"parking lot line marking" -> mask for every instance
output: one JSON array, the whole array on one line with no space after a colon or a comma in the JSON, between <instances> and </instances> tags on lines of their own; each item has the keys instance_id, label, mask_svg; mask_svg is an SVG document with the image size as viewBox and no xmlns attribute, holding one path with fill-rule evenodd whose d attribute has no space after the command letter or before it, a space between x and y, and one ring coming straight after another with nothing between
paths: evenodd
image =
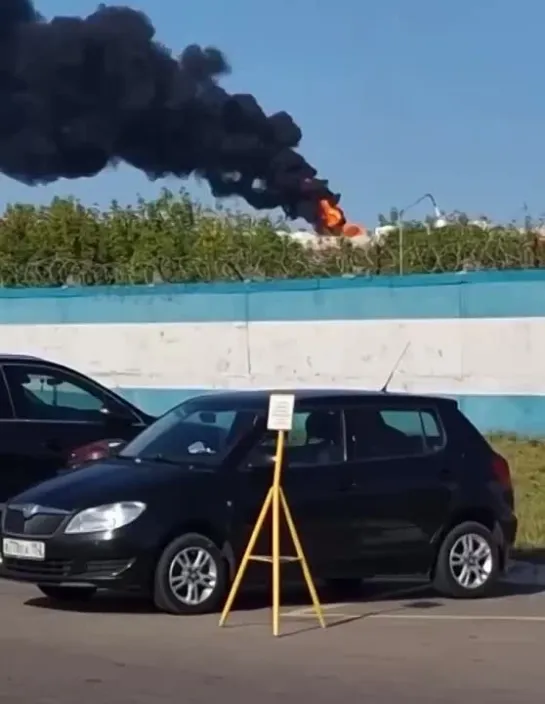
<instances>
[{"instance_id":1,"label":"parking lot line marking","mask_svg":"<svg viewBox=\"0 0 545 704\"><path fill-rule=\"evenodd\" d=\"M357 619L362 618L363 614L350 614L346 613L330 612L324 612L324 618L329 619ZM300 612L288 612L281 615L291 618L310 619L315 619L316 617L314 613Z\"/></svg>"},{"instance_id":2,"label":"parking lot line marking","mask_svg":"<svg viewBox=\"0 0 545 704\"><path fill-rule=\"evenodd\" d=\"M463 614L457 615L449 614L425 615L409 614L367 613L363 612L359 613L327 612L323 615L329 619L337 619L346 620L350 619L373 620L396 620L419 621L477 621L482 622L486 621L542 623L545 622L545 616L487 615L475 615ZM315 614L307 612L302 609L297 611L283 613L282 616L305 619L315 618Z\"/></svg>"},{"instance_id":3,"label":"parking lot line marking","mask_svg":"<svg viewBox=\"0 0 545 704\"><path fill-rule=\"evenodd\" d=\"M284 611L284 615L295 616L301 616L310 615L315 616L314 608L311 604L310 606L306 606L285 612ZM322 610L325 611L335 608L342 608L350 604L336 604L322 604Z\"/></svg>"},{"instance_id":4,"label":"parking lot line marking","mask_svg":"<svg viewBox=\"0 0 545 704\"><path fill-rule=\"evenodd\" d=\"M449 621L495 621L518 622L545 622L545 616L528 616L506 615L486 615L480 614L476 615L464 614L397 614L379 613L377 614L368 614L365 618L376 620L394 620Z\"/></svg>"}]
</instances>

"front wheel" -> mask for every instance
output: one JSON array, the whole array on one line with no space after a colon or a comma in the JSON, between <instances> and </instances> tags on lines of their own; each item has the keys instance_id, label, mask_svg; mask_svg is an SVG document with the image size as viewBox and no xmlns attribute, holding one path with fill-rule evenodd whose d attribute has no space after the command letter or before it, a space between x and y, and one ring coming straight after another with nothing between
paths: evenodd
<instances>
[{"instance_id":1,"label":"front wheel","mask_svg":"<svg viewBox=\"0 0 545 704\"><path fill-rule=\"evenodd\" d=\"M75 587L65 586L47 585L37 584L38 588L47 598L60 602L73 602L86 601L92 598L95 594L97 590L93 587Z\"/></svg>"},{"instance_id":2,"label":"front wheel","mask_svg":"<svg viewBox=\"0 0 545 704\"><path fill-rule=\"evenodd\" d=\"M450 597L459 598L476 598L487 596L498 581L500 573L500 552L496 541L491 531L483 525L476 522L469 521L458 525L449 532L443 541L438 553L434 579L434 586L440 593Z\"/></svg>"},{"instance_id":3,"label":"front wheel","mask_svg":"<svg viewBox=\"0 0 545 704\"><path fill-rule=\"evenodd\" d=\"M154 603L159 610L176 615L188 615L209 613L218 609L226 595L228 583L228 574L227 565L220 550L211 539L199 534L191 533L175 539L165 548L156 566L154 585Z\"/></svg>"}]
</instances>

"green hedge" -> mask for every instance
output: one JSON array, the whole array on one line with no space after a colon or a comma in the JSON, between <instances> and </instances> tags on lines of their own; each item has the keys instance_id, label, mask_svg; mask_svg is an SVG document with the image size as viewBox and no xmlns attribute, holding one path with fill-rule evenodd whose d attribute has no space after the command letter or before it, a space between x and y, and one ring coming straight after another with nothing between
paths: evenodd
<instances>
[{"instance_id":1,"label":"green hedge","mask_svg":"<svg viewBox=\"0 0 545 704\"><path fill-rule=\"evenodd\" d=\"M87 207L72 199L56 199L48 206L13 205L8 207L0 223L0 286L56 286L66 284L105 284L247 280L278 278L302 278L370 274L397 274L401 266L397 232L364 246L354 246L349 239L340 239L337 245L311 249L290 238L278 236L275 231L284 224L267 218L239 214L220 209L212 211L195 204L183 191L179 196L165 190L157 201L140 200L135 207L122 207L115 202L105 211ZM545 246L535 232L518 233L512 226L488 231L458 222L440 230L428 231L423 223L406 223L403 256L403 273L445 272L479 268L517 268L540 267L545 264Z\"/></svg>"}]
</instances>

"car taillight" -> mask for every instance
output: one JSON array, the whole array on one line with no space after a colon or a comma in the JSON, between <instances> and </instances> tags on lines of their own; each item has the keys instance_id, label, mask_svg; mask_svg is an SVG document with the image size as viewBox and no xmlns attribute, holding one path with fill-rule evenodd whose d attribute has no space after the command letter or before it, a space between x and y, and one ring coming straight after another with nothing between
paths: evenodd
<instances>
[{"instance_id":1,"label":"car taillight","mask_svg":"<svg viewBox=\"0 0 545 704\"><path fill-rule=\"evenodd\" d=\"M79 447L72 451L68 459L67 464L68 468L77 468L82 464L91 461L95 461L109 457L111 445L108 441L97 441L81 447Z\"/></svg>"},{"instance_id":2,"label":"car taillight","mask_svg":"<svg viewBox=\"0 0 545 704\"><path fill-rule=\"evenodd\" d=\"M492 461L492 467L494 475L499 484L506 489L511 490L512 488L512 483L509 465L505 458L498 454L494 454Z\"/></svg>"}]
</instances>

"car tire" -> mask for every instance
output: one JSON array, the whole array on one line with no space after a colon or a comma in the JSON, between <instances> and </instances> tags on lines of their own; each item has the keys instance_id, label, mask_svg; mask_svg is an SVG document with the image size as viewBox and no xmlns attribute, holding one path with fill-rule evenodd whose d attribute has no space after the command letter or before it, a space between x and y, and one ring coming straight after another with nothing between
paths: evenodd
<instances>
[{"instance_id":1,"label":"car tire","mask_svg":"<svg viewBox=\"0 0 545 704\"><path fill-rule=\"evenodd\" d=\"M443 595L459 599L471 599L487 596L496 584L501 573L500 556L499 548L492 532L479 522L468 521L455 526L445 537L438 552L433 581L434 588Z\"/></svg>"},{"instance_id":2,"label":"car tire","mask_svg":"<svg viewBox=\"0 0 545 704\"><path fill-rule=\"evenodd\" d=\"M154 603L160 611L176 615L194 615L214 612L220 607L226 595L228 584L228 569L226 561L220 550L212 540L205 536L195 533L190 533L174 539L164 550L156 566L154 582Z\"/></svg>"},{"instance_id":3,"label":"car tire","mask_svg":"<svg viewBox=\"0 0 545 704\"><path fill-rule=\"evenodd\" d=\"M59 602L75 602L86 601L92 598L97 591L95 587L79 587L48 585L44 585L38 584L37 587L47 598Z\"/></svg>"}]
</instances>

